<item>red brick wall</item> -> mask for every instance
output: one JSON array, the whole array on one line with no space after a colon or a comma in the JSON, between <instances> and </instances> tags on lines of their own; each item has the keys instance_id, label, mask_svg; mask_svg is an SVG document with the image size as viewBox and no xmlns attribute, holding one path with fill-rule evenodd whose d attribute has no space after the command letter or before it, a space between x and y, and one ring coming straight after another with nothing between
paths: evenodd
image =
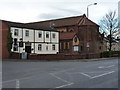
<instances>
[{"instance_id":1,"label":"red brick wall","mask_svg":"<svg viewBox=\"0 0 120 90\"><path fill-rule=\"evenodd\" d=\"M95 58L100 58L100 54L93 54L85 55L87 54L77 55L78 54L74 55L66 55L62 54L52 55L39 55L41 54L37 55L38 54L34 55L30 55L29 54L28 59L33 60L72 60L79 59L83 59L90 58L88 59ZM10 57L12 59L19 59L20 57L19 53L12 53Z\"/></svg>"},{"instance_id":2,"label":"red brick wall","mask_svg":"<svg viewBox=\"0 0 120 90\"><path fill-rule=\"evenodd\" d=\"M9 58L9 53L7 47L7 40L8 32L8 28L6 24L0 21L0 22L2 26L0 29L0 30L2 33L1 32L2 36L2 40L0 41L1 45L0 43L1 46L0 47L2 47L2 51L1 49L2 52L2 56L0 58L5 59L5 58Z\"/></svg>"},{"instance_id":3,"label":"red brick wall","mask_svg":"<svg viewBox=\"0 0 120 90\"><path fill-rule=\"evenodd\" d=\"M99 27L97 26L80 26L79 29L78 34L80 35L78 35L80 39L80 44L84 46L83 50L85 51L81 52L82 53L100 53L99 47L100 43L100 40L98 40L99 34ZM89 51L86 47L88 42L89 42L89 47L90 45L89 49Z\"/></svg>"},{"instance_id":4,"label":"red brick wall","mask_svg":"<svg viewBox=\"0 0 120 90\"><path fill-rule=\"evenodd\" d=\"M20 59L20 57L21 57L19 53L11 53L10 57L8 58L15 59Z\"/></svg>"},{"instance_id":5,"label":"red brick wall","mask_svg":"<svg viewBox=\"0 0 120 90\"><path fill-rule=\"evenodd\" d=\"M84 55L86 54L82 55L64 55L61 54L57 55L29 55L29 59L34 60L71 60L80 59L93 58L100 58L100 54L94 54Z\"/></svg>"}]
</instances>

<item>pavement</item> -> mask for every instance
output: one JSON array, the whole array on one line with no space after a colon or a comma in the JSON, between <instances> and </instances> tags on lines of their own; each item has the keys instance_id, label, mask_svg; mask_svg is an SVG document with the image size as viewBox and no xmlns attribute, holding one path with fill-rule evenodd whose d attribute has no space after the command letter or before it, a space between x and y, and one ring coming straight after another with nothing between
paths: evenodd
<instances>
[{"instance_id":1,"label":"pavement","mask_svg":"<svg viewBox=\"0 0 120 90\"><path fill-rule=\"evenodd\" d=\"M52 61L48 62L48 61L43 62L41 61L37 62L31 61L33 62L10 62L8 61L2 62L2 87L5 88L49 88L49 90L53 90L61 88L118 88L119 84L118 86L118 58L111 58L107 59L88 59L88 60L86 59L87 62L83 62L79 60L73 61L75 60L66 61L62 61L56 62L58 61Z\"/></svg>"},{"instance_id":2,"label":"pavement","mask_svg":"<svg viewBox=\"0 0 120 90\"><path fill-rule=\"evenodd\" d=\"M0 61L7 62L5 61L10 62L47 62L51 61L49 62L53 61L56 62L54 61L58 62L61 61L64 62L62 61L69 62L73 61L71 62L76 61L80 61L84 62L91 61L97 61L101 60L99 61L106 60L111 60L116 59L120 59L119 57L110 57L106 58L101 58L87 59L81 59L67 60L37 60L23 59L3 59Z\"/></svg>"}]
</instances>

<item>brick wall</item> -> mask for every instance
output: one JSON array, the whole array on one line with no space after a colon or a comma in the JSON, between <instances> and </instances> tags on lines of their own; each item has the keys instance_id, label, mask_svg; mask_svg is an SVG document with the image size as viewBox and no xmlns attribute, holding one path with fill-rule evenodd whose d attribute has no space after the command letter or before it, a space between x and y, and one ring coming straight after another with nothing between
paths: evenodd
<instances>
[{"instance_id":1,"label":"brick wall","mask_svg":"<svg viewBox=\"0 0 120 90\"><path fill-rule=\"evenodd\" d=\"M66 55L62 54L54 55L42 55L38 54L40 55L34 54L31 55L30 56L29 54L28 59L33 60L72 60L79 59L83 59L90 58L88 59L95 58L100 58L100 54L91 54L85 55L87 54L77 55L78 54L74 55ZM20 57L21 56L17 53L12 53L10 58L13 59L19 59Z\"/></svg>"},{"instance_id":2,"label":"brick wall","mask_svg":"<svg viewBox=\"0 0 120 90\"><path fill-rule=\"evenodd\" d=\"M2 57L0 57L0 58L5 59L5 58L9 58L9 53L7 47L7 42L8 30L8 26L4 23L1 21L0 20L1 25L0 32L3 32L1 33L2 35L2 41L0 42L1 44L0 48L1 46L2 50L1 48L2 53Z\"/></svg>"},{"instance_id":3,"label":"brick wall","mask_svg":"<svg viewBox=\"0 0 120 90\"><path fill-rule=\"evenodd\" d=\"M61 54L57 55L29 55L29 59L34 60L69 60L80 59L93 58L100 58L100 54L94 54L84 55L86 54L82 55L66 55Z\"/></svg>"}]
</instances>

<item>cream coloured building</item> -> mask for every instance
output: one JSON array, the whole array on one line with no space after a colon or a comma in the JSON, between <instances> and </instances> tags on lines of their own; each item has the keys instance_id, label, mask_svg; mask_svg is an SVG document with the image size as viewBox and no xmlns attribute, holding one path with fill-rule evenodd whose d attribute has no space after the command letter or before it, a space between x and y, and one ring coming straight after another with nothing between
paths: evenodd
<instances>
[{"instance_id":1,"label":"cream coloured building","mask_svg":"<svg viewBox=\"0 0 120 90\"><path fill-rule=\"evenodd\" d=\"M13 40L12 48L11 51L17 53L21 53L26 52L32 54L57 54L59 51L59 32L50 28L41 27L37 26L26 25L21 23L13 23L9 22L11 23L7 25L9 25Z\"/></svg>"}]
</instances>

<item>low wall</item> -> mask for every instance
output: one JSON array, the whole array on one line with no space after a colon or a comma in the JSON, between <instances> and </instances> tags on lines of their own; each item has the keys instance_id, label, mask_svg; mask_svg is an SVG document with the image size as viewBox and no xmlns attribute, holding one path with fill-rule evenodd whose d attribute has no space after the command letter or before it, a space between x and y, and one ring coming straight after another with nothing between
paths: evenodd
<instances>
[{"instance_id":1,"label":"low wall","mask_svg":"<svg viewBox=\"0 0 120 90\"><path fill-rule=\"evenodd\" d=\"M85 59L90 58L88 59L96 58L100 58L100 54L89 54L85 55L87 54L77 55L69 55L59 54L55 55L51 54L53 55L49 54L45 55L35 54L30 54L29 56L28 54L28 59L33 60L68 60L81 59ZM17 53L12 53L10 57L12 59L20 59L21 55Z\"/></svg>"},{"instance_id":2,"label":"low wall","mask_svg":"<svg viewBox=\"0 0 120 90\"><path fill-rule=\"evenodd\" d=\"M100 54L94 54L84 55L86 54L82 55L67 55L59 54L57 55L30 55L29 54L28 59L35 60L69 60L80 59L93 58L100 58Z\"/></svg>"},{"instance_id":3,"label":"low wall","mask_svg":"<svg viewBox=\"0 0 120 90\"><path fill-rule=\"evenodd\" d=\"M11 53L9 58L14 59L20 59L21 55L18 53Z\"/></svg>"}]
</instances>

